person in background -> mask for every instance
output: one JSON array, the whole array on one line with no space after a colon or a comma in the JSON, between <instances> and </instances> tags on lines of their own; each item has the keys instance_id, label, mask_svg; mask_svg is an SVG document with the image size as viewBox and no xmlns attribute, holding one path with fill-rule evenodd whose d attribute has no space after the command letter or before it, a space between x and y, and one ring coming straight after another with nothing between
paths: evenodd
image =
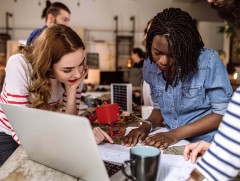
<instances>
[{"instance_id":1,"label":"person in background","mask_svg":"<svg viewBox=\"0 0 240 181\"><path fill-rule=\"evenodd\" d=\"M240 1L238 0L207 0L211 5L212 8L217 10L219 16L223 19L229 21L235 21L240 19Z\"/></svg>"},{"instance_id":2,"label":"person in background","mask_svg":"<svg viewBox=\"0 0 240 181\"><path fill-rule=\"evenodd\" d=\"M145 52L141 51L143 50L139 48L133 48L131 54L132 65L130 70L129 83L132 83L133 87L134 86L140 87L140 85L142 82L142 72L143 64L145 56Z\"/></svg>"},{"instance_id":3,"label":"person in background","mask_svg":"<svg viewBox=\"0 0 240 181\"><path fill-rule=\"evenodd\" d=\"M134 146L139 142L148 145L164 149L182 139L187 139L192 142L196 142L200 140L204 140L208 142L212 141L224 113L232 95L232 89L226 69L215 50L204 48L204 44L198 31L195 22L188 13L178 8L169 8L164 10L156 15L153 20L147 35L147 42L146 46L148 59L144 61L143 74L143 78L151 86L151 94L154 105L154 109L148 119L144 121L140 127L131 131L122 142L123 145L130 146ZM150 137L147 137L149 133L160 125L164 121L169 131L162 133L158 133Z\"/></svg>"},{"instance_id":4,"label":"person in background","mask_svg":"<svg viewBox=\"0 0 240 181\"><path fill-rule=\"evenodd\" d=\"M143 67L143 63L145 58L145 52L140 48L133 48L131 54L131 58L133 62L132 68L133 67L134 68L141 68Z\"/></svg>"},{"instance_id":5,"label":"person in background","mask_svg":"<svg viewBox=\"0 0 240 181\"><path fill-rule=\"evenodd\" d=\"M28 107L52 111L62 112L68 114L78 115L80 104L81 93L83 85L83 80L89 71L85 63L85 57L84 53L85 47L79 36L70 28L64 25L54 25L48 28L33 42L31 46L19 46L19 53L18 53L10 57L6 66L6 75L2 91L0 95L0 102L2 103ZM8 158L17 147L20 142L2 109L0 109L0 166ZM100 127L92 129L97 143L101 142L105 139L112 143L113 141Z\"/></svg>"},{"instance_id":6,"label":"person in background","mask_svg":"<svg viewBox=\"0 0 240 181\"><path fill-rule=\"evenodd\" d=\"M131 52L131 57L132 65L130 70L129 81L132 85L132 86L137 87L141 87L141 86L143 79L142 71L144 59L145 59L145 52L140 48L133 48ZM133 102L138 105L141 105L142 102L141 97L141 91L137 89L133 91Z\"/></svg>"},{"instance_id":7,"label":"person in background","mask_svg":"<svg viewBox=\"0 0 240 181\"><path fill-rule=\"evenodd\" d=\"M201 141L187 145L185 148L183 154L186 161L190 159L192 163L196 163L197 157L204 155L196 164L196 168L191 174L189 181L195 181L200 180L204 177L210 180L232 180L240 171L240 143L239 139L240 135L240 116L239 112L240 106L240 86L234 93L229 104L226 112L219 127L214 139L211 144L205 141ZM224 19L232 22L240 19L240 1L236 0L208 0L209 3L213 4L217 10L220 16Z\"/></svg>"},{"instance_id":8,"label":"person in background","mask_svg":"<svg viewBox=\"0 0 240 181\"><path fill-rule=\"evenodd\" d=\"M45 18L45 24L42 28L36 29L32 32L27 40L27 41L26 45L30 45L42 32L44 30L48 27L50 27L55 24L59 24L68 25L70 18L71 13L68 7L62 3L58 2L56 2L52 3L48 0L46 2L46 7L43 11L42 14L42 18Z\"/></svg>"}]
</instances>

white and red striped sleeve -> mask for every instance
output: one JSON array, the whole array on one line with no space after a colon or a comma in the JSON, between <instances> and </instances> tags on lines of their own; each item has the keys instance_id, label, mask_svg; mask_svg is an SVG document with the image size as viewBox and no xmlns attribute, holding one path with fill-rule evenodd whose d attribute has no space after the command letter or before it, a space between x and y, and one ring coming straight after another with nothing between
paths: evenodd
<instances>
[{"instance_id":1,"label":"white and red striped sleeve","mask_svg":"<svg viewBox=\"0 0 240 181\"><path fill-rule=\"evenodd\" d=\"M10 57L7 63L6 70L6 74L4 83L0 97L0 100L2 103L11 104L22 106L26 106L26 105L30 104L29 99L29 93L28 89L30 84L30 73L31 69L21 54L17 54ZM19 142L19 141L14 131L8 121L7 118L1 108L0 113L0 123L1 129L5 129L7 134L11 134L15 141Z\"/></svg>"}]
</instances>

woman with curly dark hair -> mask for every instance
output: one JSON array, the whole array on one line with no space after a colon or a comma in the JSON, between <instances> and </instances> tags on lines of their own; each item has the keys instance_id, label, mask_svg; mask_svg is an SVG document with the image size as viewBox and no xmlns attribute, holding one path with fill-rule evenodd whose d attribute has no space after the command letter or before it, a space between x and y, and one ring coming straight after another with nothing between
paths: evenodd
<instances>
[{"instance_id":1,"label":"woman with curly dark hair","mask_svg":"<svg viewBox=\"0 0 240 181\"><path fill-rule=\"evenodd\" d=\"M207 0L211 5L213 9L216 9L220 17L228 21L232 21L239 20L240 18L240 1L238 0Z\"/></svg>"},{"instance_id":2,"label":"woman with curly dark hair","mask_svg":"<svg viewBox=\"0 0 240 181\"><path fill-rule=\"evenodd\" d=\"M187 139L192 142L203 140L210 142L214 136L232 95L232 89L226 69L219 57L217 52L211 49L203 48L204 44L198 31L195 22L188 13L178 8L169 8L164 10L156 15L153 20L147 35L146 47L147 51L147 58L144 63L143 72L143 78L151 86L151 95L154 106L154 108L148 119L144 121L142 125L138 128L133 130L127 135L123 141L123 145L131 146L144 141L144 145L149 145L164 149L182 139ZM168 132L158 133L150 137L147 137L149 133L164 122L169 130Z\"/></svg>"}]
</instances>

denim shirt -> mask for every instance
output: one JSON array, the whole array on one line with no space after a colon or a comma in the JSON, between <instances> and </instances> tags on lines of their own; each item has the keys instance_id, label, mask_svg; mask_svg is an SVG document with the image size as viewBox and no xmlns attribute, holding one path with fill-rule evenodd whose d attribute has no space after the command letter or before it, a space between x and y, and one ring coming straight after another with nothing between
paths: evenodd
<instances>
[{"instance_id":1,"label":"denim shirt","mask_svg":"<svg viewBox=\"0 0 240 181\"><path fill-rule=\"evenodd\" d=\"M191 71L184 81L180 81L176 87L168 86L167 92L165 89L166 81L163 77L162 71L153 63L148 59L145 60L143 70L143 79L150 85L151 91L151 96L155 109L160 109L162 115L168 129L172 130L181 126L194 122L211 113L214 113L222 115L224 114L233 92L226 69L219 57L217 52L211 49L202 48L198 60L198 71L195 75ZM189 141L194 142L201 140L211 142L217 130L202 135L189 138Z\"/></svg>"},{"instance_id":2,"label":"denim shirt","mask_svg":"<svg viewBox=\"0 0 240 181\"><path fill-rule=\"evenodd\" d=\"M43 29L44 31L47 27L45 24L42 28L36 29L32 32L27 40L26 46L27 45L28 46L33 42L34 42L37 37L43 32Z\"/></svg>"}]
</instances>

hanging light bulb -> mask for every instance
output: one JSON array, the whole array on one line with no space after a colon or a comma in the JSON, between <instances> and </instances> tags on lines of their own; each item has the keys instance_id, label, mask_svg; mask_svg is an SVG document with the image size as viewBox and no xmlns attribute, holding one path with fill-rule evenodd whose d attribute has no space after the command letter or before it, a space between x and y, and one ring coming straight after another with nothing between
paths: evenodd
<instances>
[{"instance_id":1,"label":"hanging light bulb","mask_svg":"<svg viewBox=\"0 0 240 181\"><path fill-rule=\"evenodd\" d=\"M39 0L38 3L39 6L41 6L41 1Z\"/></svg>"},{"instance_id":2,"label":"hanging light bulb","mask_svg":"<svg viewBox=\"0 0 240 181\"><path fill-rule=\"evenodd\" d=\"M80 0L77 1L77 6L80 6Z\"/></svg>"}]
</instances>

